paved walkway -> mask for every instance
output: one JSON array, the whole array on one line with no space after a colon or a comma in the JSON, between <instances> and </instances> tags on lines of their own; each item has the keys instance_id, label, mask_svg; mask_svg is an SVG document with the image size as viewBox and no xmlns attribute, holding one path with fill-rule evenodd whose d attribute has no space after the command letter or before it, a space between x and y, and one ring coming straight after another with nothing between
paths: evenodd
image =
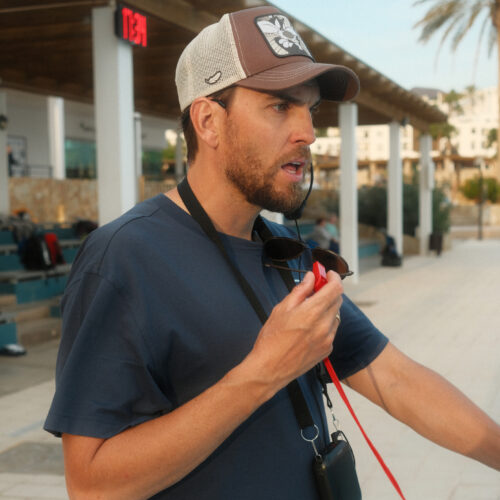
<instances>
[{"instance_id":1,"label":"paved walkway","mask_svg":"<svg viewBox=\"0 0 500 500\"><path fill-rule=\"evenodd\" d=\"M454 249L439 256L406 258L402 268L378 268L362 272L360 285L350 285L346 279L346 290L378 327L387 334L398 347L417 360L443 374L498 421L500 420L500 240L472 241L455 243ZM53 392L53 380L50 375L54 365L57 343L52 342L31 349L25 358L0 358L0 423L0 500L53 500L66 499L60 442L42 431L41 427ZM397 478L408 500L500 500L500 473L433 445L350 391L350 399L367 431ZM358 472L365 500L388 500L398 498L346 412L338 396L334 395L337 416L356 453Z\"/></svg>"}]
</instances>

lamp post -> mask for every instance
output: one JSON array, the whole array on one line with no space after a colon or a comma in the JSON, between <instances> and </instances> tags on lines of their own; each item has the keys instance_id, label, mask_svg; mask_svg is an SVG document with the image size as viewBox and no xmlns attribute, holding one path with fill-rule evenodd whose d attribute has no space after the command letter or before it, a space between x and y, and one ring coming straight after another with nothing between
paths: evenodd
<instances>
[{"instance_id":1,"label":"lamp post","mask_svg":"<svg viewBox=\"0 0 500 500\"><path fill-rule=\"evenodd\" d=\"M484 194L484 180L483 175L484 157L478 157L474 160L479 171L479 179L478 188L479 192L478 211L478 240L483 240L483 216Z\"/></svg>"}]
</instances>

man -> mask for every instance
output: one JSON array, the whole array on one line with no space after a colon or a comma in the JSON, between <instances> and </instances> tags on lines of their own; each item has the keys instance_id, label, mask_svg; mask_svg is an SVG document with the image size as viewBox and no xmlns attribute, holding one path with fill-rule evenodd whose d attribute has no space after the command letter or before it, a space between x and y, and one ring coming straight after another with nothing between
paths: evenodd
<instances>
[{"instance_id":1,"label":"man","mask_svg":"<svg viewBox=\"0 0 500 500\"><path fill-rule=\"evenodd\" d=\"M356 96L358 79L348 68L316 64L289 22L276 8L266 6L226 15L198 35L185 50L178 63L176 78L190 165L187 181L214 226L231 260L251 286L269 318L262 324L235 278L225 257L188 211L177 189L147 201L88 237L74 265L63 300L63 333L57 367L56 393L44 428L62 437L68 488L71 498L138 499L318 499L312 474L313 448L303 439L285 386L297 378L319 434L317 445L321 450L328 440L321 388L313 368L329 354L340 379L428 438L499 469L500 427L439 376L418 365L399 352L342 293L341 277L329 270L327 284L315 294L312 272L289 293L277 269L266 266L262 238L253 225L261 208L290 213L302 203L300 184L310 160L309 146L315 139L311 115L321 98L342 101ZM292 236L285 228L266 222L273 235Z\"/></svg>"}]
</instances>

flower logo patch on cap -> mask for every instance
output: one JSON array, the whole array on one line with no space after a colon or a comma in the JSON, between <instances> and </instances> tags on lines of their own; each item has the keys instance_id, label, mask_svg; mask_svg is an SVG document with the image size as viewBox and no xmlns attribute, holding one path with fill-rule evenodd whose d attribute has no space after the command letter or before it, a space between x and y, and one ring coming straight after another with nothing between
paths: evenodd
<instances>
[{"instance_id":1,"label":"flower logo patch on cap","mask_svg":"<svg viewBox=\"0 0 500 500\"><path fill-rule=\"evenodd\" d=\"M298 33L294 29L288 18L281 14L272 14L255 18L256 24L266 40L272 51L276 56L281 57L294 56L299 55L308 57L314 60L310 52Z\"/></svg>"}]
</instances>

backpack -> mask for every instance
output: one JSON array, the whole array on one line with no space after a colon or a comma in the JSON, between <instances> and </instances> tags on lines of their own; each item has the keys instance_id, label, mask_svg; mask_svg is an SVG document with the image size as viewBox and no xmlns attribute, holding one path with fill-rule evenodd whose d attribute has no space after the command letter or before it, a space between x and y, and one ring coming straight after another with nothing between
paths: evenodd
<instances>
[{"instance_id":1,"label":"backpack","mask_svg":"<svg viewBox=\"0 0 500 500\"><path fill-rule=\"evenodd\" d=\"M19 252L21 261L27 270L45 270L53 268L55 266L52 262L49 249L43 235L37 234L33 234L33 235L24 240L19 246Z\"/></svg>"},{"instance_id":2,"label":"backpack","mask_svg":"<svg viewBox=\"0 0 500 500\"><path fill-rule=\"evenodd\" d=\"M52 232L48 232L44 234L44 238L48 248L51 262L53 266L60 264L64 264L65 260L62 251L58 238L56 234Z\"/></svg>"}]
</instances>

